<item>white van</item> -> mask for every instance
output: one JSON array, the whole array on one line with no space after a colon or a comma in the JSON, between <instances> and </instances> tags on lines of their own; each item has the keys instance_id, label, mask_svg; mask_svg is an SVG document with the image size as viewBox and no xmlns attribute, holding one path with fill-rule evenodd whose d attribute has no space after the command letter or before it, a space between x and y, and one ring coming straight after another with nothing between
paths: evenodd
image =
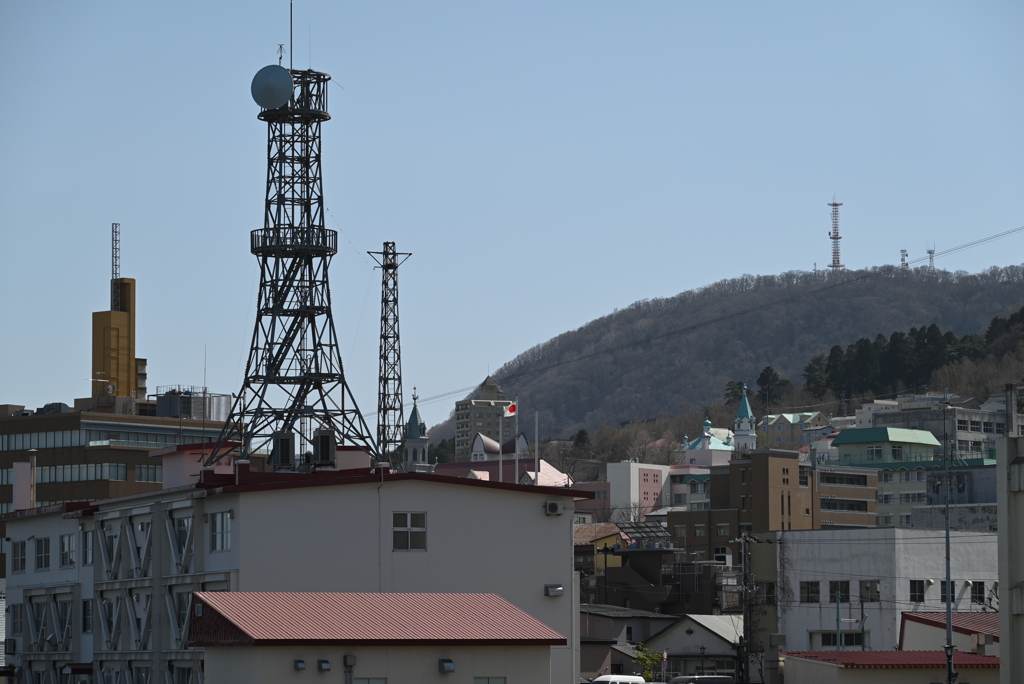
<instances>
[{"instance_id":1,"label":"white van","mask_svg":"<svg viewBox=\"0 0 1024 684\"><path fill-rule=\"evenodd\" d=\"M620 674L618 675L603 675L592 680L593 684L601 683L606 684L646 684L646 680L642 677L637 675L630 675Z\"/></svg>"}]
</instances>

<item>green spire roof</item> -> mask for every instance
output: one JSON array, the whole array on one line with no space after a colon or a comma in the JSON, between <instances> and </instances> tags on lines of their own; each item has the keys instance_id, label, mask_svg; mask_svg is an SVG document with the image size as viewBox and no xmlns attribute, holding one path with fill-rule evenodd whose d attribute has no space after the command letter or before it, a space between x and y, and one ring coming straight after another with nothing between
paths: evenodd
<instances>
[{"instance_id":1,"label":"green spire roof","mask_svg":"<svg viewBox=\"0 0 1024 684\"><path fill-rule=\"evenodd\" d=\"M738 407L736 418L738 420L746 418L747 419L753 419L754 415L747 397L747 386L744 384L742 388L742 397Z\"/></svg>"},{"instance_id":2,"label":"green spire roof","mask_svg":"<svg viewBox=\"0 0 1024 684\"><path fill-rule=\"evenodd\" d=\"M426 425L422 420L417 407L415 400L407 425L407 439L419 439L426 436Z\"/></svg>"}]
</instances>

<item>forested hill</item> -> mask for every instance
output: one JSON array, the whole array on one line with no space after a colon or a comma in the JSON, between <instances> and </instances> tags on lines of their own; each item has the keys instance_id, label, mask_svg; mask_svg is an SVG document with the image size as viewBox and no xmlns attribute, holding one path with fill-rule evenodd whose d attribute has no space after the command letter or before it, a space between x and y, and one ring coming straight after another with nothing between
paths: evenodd
<instances>
[{"instance_id":1,"label":"forested hill","mask_svg":"<svg viewBox=\"0 0 1024 684\"><path fill-rule=\"evenodd\" d=\"M752 387L765 366L771 365L781 377L802 386L805 367L813 357L828 353L835 344L845 347L859 339L934 324L957 335L983 332L993 318L1017 310L1024 301L1024 265L990 269L978 274L885 267L840 273L792 271L773 276L744 276L719 282L669 298L642 300L525 351L494 374L504 390L520 396L521 409L528 416L539 407L541 438L572 434L575 430L671 414L720 401L728 380L742 380ZM431 431L432 441L452 435L450 420Z\"/></svg>"}]
</instances>

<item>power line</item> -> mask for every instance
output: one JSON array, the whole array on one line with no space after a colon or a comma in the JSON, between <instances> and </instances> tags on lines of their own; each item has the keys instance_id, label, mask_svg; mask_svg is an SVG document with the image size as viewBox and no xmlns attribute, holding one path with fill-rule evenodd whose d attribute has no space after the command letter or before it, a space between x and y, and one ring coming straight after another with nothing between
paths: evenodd
<instances>
[{"instance_id":1,"label":"power line","mask_svg":"<svg viewBox=\"0 0 1024 684\"><path fill-rule=\"evenodd\" d=\"M609 348L504 377L501 381L506 382L621 351L672 336L692 332L706 327L779 306L796 302L809 297L881 276L900 271L903 266L886 266L873 271L837 282L829 283L821 287L772 302L752 307L697 323L661 333L640 340L622 344ZM982 238L938 252L933 256L944 256L961 251L1024 231L1024 225L1016 228ZM450 391L421 400L420 405L436 402L457 394L473 390L478 386L474 385L468 387ZM916 264L927 260L931 257L920 257L907 263Z\"/></svg>"}]
</instances>

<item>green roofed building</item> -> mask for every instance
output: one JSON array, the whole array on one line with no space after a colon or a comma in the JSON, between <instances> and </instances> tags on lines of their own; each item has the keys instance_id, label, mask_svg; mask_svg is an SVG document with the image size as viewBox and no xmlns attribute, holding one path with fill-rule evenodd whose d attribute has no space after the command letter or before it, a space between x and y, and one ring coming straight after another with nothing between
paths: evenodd
<instances>
[{"instance_id":1,"label":"green roofed building","mask_svg":"<svg viewBox=\"0 0 1024 684\"><path fill-rule=\"evenodd\" d=\"M914 507L939 504L945 502L945 490L942 484L944 469L942 444L930 431L898 428L874 427L842 430L832 443L839 453L838 465L847 466L873 467L878 469L878 526L911 526L911 512ZM951 476L953 480L952 504L994 503L994 463L992 459L978 458L964 459L956 454L950 454Z\"/></svg>"}]
</instances>

